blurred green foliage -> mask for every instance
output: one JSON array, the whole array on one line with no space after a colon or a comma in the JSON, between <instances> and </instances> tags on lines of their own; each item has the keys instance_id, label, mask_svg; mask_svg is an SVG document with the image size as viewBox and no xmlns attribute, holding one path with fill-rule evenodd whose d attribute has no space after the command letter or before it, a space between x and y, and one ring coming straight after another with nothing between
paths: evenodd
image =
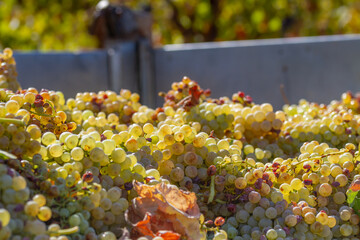
<instances>
[{"instance_id":1,"label":"blurred green foliage","mask_svg":"<svg viewBox=\"0 0 360 240\"><path fill-rule=\"evenodd\" d=\"M153 30L153 38L155 45L174 43L268 38L296 36L307 36L350 33L360 33L360 0L354 0L150 0L121 0L124 4L137 8L146 5L151 5L154 19ZM15 49L24 49L57 50L66 49L71 50L96 48L96 39L88 34L88 27L91 21L91 17L98 0L0 0L0 47L11 47Z\"/></svg>"},{"instance_id":2,"label":"blurred green foliage","mask_svg":"<svg viewBox=\"0 0 360 240\"><path fill-rule=\"evenodd\" d=\"M154 14L154 39L157 44L172 43L214 41L249 39L276 38L283 37L306 36L325 35L349 33L360 33L360 0L151 0ZM148 0L134 1L138 4L145 4L149 2Z\"/></svg>"},{"instance_id":3,"label":"blurred green foliage","mask_svg":"<svg viewBox=\"0 0 360 240\"><path fill-rule=\"evenodd\" d=\"M42 50L74 50L92 48L97 45L95 38L89 35L87 30L94 8L99 0L0 0L0 49L6 47L10 47L14 49L29 50L37 49Z\"/></svg>"}]
</instances>

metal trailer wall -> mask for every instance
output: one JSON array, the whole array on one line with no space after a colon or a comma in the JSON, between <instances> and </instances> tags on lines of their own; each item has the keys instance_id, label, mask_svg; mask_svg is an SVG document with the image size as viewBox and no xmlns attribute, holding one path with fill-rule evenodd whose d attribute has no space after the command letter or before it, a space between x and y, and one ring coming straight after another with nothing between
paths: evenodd
<instances>
[{"instance_id":1,"label":"metal trailer wall","mask_svg":"<svg viewBox=\"0 0 360 240\"><path fill-rule=\"evenodd\" d=\"M97 91L110 88L108 68L108 54L104 51L92 51L94 52L71 53L58 52L50 53L31 52L23 53L16 52L14 55L17 64L18 80L23 88L34 87L41 89L58 90L63 92L66 97L75 97L77 92L86 91Z\"/></svg>"},{"instance_id":2,"label":"metal trailer wall","mask_svg":"<svg viewBox=\"0 0 360 240\"><path fill-rule=\"evenodd\" d=\"M74 97L77 92L111 89L117 91L124 87L140 93L142 97L142 102L150 106L159 106L162 102L156 94L160 91L167 91L171 86L171 82L178 81L185 75L199 82L202 87L211 89L214 97L229 96L240 90L252 96L256 103L269 102L279 109L284 103L284 99L280 92L280 85L283 84L285 94L291 103L295 103L302 98L322 103L327 103L331 100L340 98L341 93L348 90L355 92L360 90L360 35L332 36L228 42L169 45L160 48L152 49L147 42L133 43L121 43L108 50L76 53L60 53L19 52L15 54L19 76L19 81L23 87L30 87L45 88L63 91L67 97Z\"/></svg>"},{"instance_id":3,"label":"metal trailer wall","mask_svg":"<svg viewBox=\"0 0 360 240\"><path fill-rule=\"evenodd\" d=\"M303 38L261 40L175 45L168 45L160 49L156 49L154 53L155 57L156 91L164 91L170 88L173 81L179 81L185 75L198 82L202 88L211 88L213 97L227 96L231 97L233 93L241 90L250 95L258 103L271 102L278 110L284 103L284 99L280 91L280 85L283 84L285 94L291 103L296 103L302 98L321 103L328 103L332 100L339 99L342 93L348 90L355 92L360 90L360 35L343 35L341 36L307 37ZM157 106L161 99L157 98Z\"/></svg>"},{"instance_id":4,"label":"metal trailer wall","mask_svg":"<svg viewBox=\"0 0 360 240\"><path fill-rule=\"evenodd\" d=\"M132 42L128 43L123 43L115 46L111 49L85 52L39 52L35 51L29 52L15 52L14 55L17 66L18 76L18 80L23 88L34 87L38 89L45 89L62 91L67 98L71 97L75 97L76 93L88 91L99 92L97 91L111 89L117 91L124 88L139 92L139 86L137 74L137 57L136 44Z\"/></svg>"}]
</instances>

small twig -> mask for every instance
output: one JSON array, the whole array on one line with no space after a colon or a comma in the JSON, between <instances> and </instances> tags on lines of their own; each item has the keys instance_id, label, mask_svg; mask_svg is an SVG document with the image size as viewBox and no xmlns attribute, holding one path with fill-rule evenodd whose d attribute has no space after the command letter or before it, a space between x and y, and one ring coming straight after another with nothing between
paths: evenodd
<instances>
[{"instance_id":1,"label":"small twig","mask_svg":"<svg viewBox=\"0 0 360 240\"><path fill-rule=\"evenodd\" d=\"M19 119L9 118L0 118L0 123L7 123L11 124L10 123L23 126L27 125L25 123L25 122Z\"/></svg>"},{"instance_id":2,"label":"small twig","mask_svg":"<svg viewBox=\"0 0 360 240\"><path fill-rule=\"evenodd\" d=\"M319 160L326 157L334 155L337 155L348 152L350 151L346 149L345 150L337 152L325 154L326 155L317 156L304 159L299 162L291 164L292 166L296 166L307 161L312 160L319 159Z\"/></svg>"},{"instance_id":3,"label":"small twig","mask_svg":"<svg viewBox=\"0 0 360 240\"><path fill-rule=\"evenodd\" d=\"M57 235L55 236L64 235L68 235L73 234L79 231L79 227L77 226L74 227L66 229L61 229L57 231L53 231L47 232L51 235Z\"/></svg>"},{"instance_id":4,"label":"small twig","mask_svg":"<svg viewBox=\"0 0 360 240\"><path fill-rule=\"evenodd\" d=\"M212 202L215 196L215 175L212 175L211 178L210 188L210 192L208 200L208 204Z\"/></svg>"},{"instance_id":5,"label":"small twig","mask_svg":"<svg viewBox=\"0 0 360 240\"><path fill-rule=\"evenodd\" d=\"M286 104L290 105L290 102L287 97L285 93L285 88L284 84L280 84L280 91L283 99L285 103Z\"/></svg>"}]
</instances>

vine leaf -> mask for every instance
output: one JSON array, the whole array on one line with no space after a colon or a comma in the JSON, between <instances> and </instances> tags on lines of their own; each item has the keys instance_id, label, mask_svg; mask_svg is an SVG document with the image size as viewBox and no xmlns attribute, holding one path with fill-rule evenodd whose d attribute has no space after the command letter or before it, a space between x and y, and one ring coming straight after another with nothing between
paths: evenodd
<instances>
[{"instance_id":1,"label":"vine leaf","mask_svg":"<svg viewBox=\"0 0 360 240\"><path fill-rule=\"evenodd\" d=\"M360 180L355 180L351 185L346 194L347 196L347 202L351 208L353 208L356 213L356 214L360 215Z\"/></svg>"},{"instance_id":2,"label":"vine leaf","mask_svg":"<svg viewBox=\"0 0 360 240\"><path fill-rule=\"evenodd\" d=\"M162 183L155 185L147 185L134 181L133 186L138 195L139 196L132 200L132 205L130 206L125 214L126 221L132 225L131 238L136 239L142 236L151 237L160 236L166 240L178 240L182 237L191 240L196 240L205 239L205 233L200 228L200 219L201 213L196 201L196 197L195 193L185 192L173 185Z\"/></svg>"}]
</instances>

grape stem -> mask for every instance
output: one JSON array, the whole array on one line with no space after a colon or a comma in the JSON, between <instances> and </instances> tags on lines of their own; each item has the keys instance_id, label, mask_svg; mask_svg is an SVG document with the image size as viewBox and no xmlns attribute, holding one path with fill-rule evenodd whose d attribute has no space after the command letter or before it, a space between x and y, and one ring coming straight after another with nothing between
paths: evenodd
<instances>
[{"instance_id":1,"label":"grape stem","mask_svg":"<svg viewBox=\"0 0 360 240\"><path fill-rule=\"evenodd\" d=\"M227 202L219 199L215 199L215 202L223 204L226 204Z\"/></svg>"},{"instance_id":2,"label":"grape stem","mask_svg":"<svg viewBox=\"0 0 360 240\"><path fill-rule=\"evenodd\" d=\"M74 227L66 229L61 229L57 231L52 231L48 232L49 234L56 235L68 235L73 234L79 231L79 227L77 226Z\"/></svg>"},{"instance_id":3,"label":"grape stem","mask_svg":"<svg viewBox=\"0 0 360 240\"><path fill-rule=\"evenodd\" d=\"M219 228L217 227L209 227L203 226L202 229L207 231L208 232L218 232L219 230Z\"/></svg>"},{"instance_id":4,"label":"grape stem","mask_svg":"<svg viewBox=\"0 0 360 240\"><path fill-rule=\"evenodd\" d=\"M25 122L19 119L7 118L0 118L0 123L7 123L12 124L10 123L23 126L27 125L25 123Z\"/></svg>"},{"instance_id":5,"label":"grape stem","mask_svg":"<svg viewBox=\"0 0 360 240\"><path fill-rule=\"evenodd\" d=\"M40 113L34 112L30 110L28 110L30 113L35 115L47 117L54 117L55 115L55 109L51 101L47 100L44 101L47 103L48 103L52 110L52 114L50 115L51 114Z\"/></svg>"},{"instance_id":6,"label":"grape stem","mask_svg":"<svg viewBox=\"0 0 360 240\"><path fill-rule=\"evenodd\" d=\"M41 113L37 113L30 110L28 110L31 114L41 116L48 117L52 117L52 115Z\"/></svg>"},{"instance_id":7,"label":"grape stem","mask_svg":"<svg viewBox=\"0 0 360 240\"><path fill-rule=\"evenodd\" d=\"M208 200L208 204L212 202L214 198L215 194L215 175L212 175L211 178L210 188L210 192Z\"/></svg>"},{"instance_id":8,"label":"grape stem","mask_svg":"<svg viewBox=\"0 0 360 240\"><path fill-rule=\"evenodd\" d=\"M51 113L52 117L55 116L55 109L51 101L47 100L44 101L49 104L52 110L52 115Z\"/></svg>"},{"instance_id":9,"label":"grape stem","mask_svg":"<svg viewBox=\"0 0 360 240\"><path fill-rule=\"evenodd\" d=\"M307 161L312 160L321 159L329 156L342 154L350 151L348 150L345 149L345 150L337 152L331 153L326 154L324 155L313 157L308 158L304 159L299 162L291 164L294 166L296 166Z\"/></svg>"}]
</instances>

